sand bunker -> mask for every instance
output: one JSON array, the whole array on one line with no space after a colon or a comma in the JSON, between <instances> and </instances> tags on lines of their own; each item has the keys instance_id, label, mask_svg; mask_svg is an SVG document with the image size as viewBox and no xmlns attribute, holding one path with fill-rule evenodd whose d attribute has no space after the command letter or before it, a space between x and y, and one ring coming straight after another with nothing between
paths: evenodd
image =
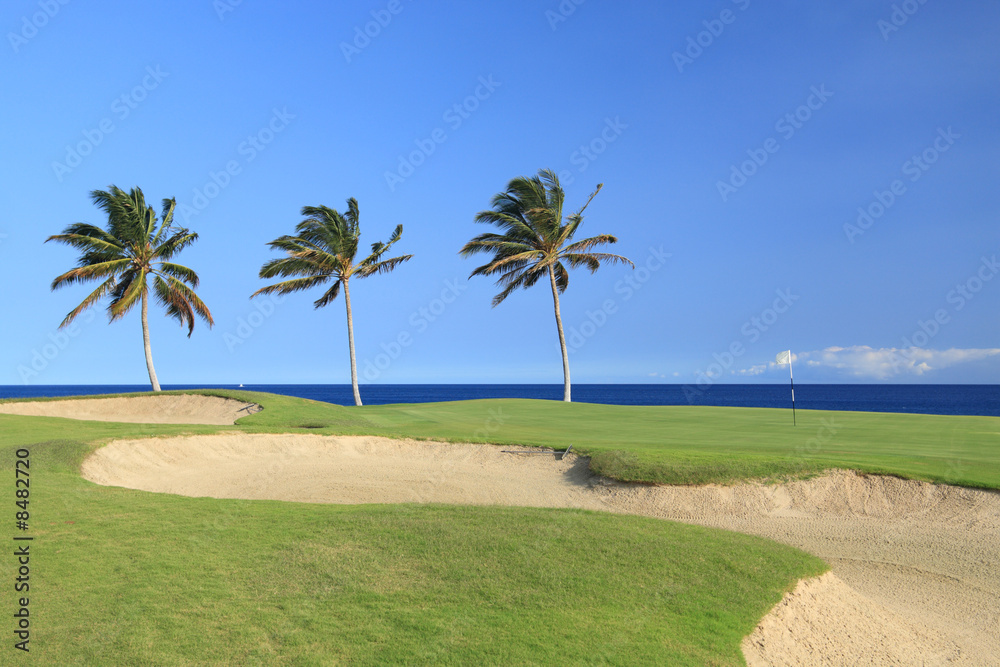
<instances>
[{"instance_id":1,"label":"sand bunker","mask_svg":"<svg viewBox=\"0 0 1000 667\"><path fill-rule=\"evenodd\" d=\"M960 652L941 632L912 623L853 590L831 572L814 579L801 581L762 621L757 628L741 645L749 667L796 667L820 665L838 666L855 665L931 665L954 664Z\"/></svg>"},{"instance_id":2,"label":"sand bunker","mask_svg":"<svg viewBox=\"0 0 1000 667\"><path fill-rule=\"evenodd\" d=\"M744 651L751 665L802 665L997 664L1000 647L1000 494L836 471L815 479L772 486L750 483L733 486L682 487L629 485L590 476L586 460L574 456L505 454L497 447L340 436L238 434L118 441L98 450L83 464L83 475L96 483L184 495L331 503L434 502L580 508L652 516L760 535L810 551L833 565L833 573L798 584L744 642Z\"/></svg>"},{"instance_id":3,"label":"sand bunker","mask_svg":"<svg viewBox=\"0 0 1000 667\"><path fill-rule=\"evenodd\" d=\"M149 395L151 396L80 399L47 401L0 403L0 413L31 416L57 417L84 420L136 423L232 425L239 418L260 410L258 405L220 397L197 395Z\"/></svg>"}]
</instances>

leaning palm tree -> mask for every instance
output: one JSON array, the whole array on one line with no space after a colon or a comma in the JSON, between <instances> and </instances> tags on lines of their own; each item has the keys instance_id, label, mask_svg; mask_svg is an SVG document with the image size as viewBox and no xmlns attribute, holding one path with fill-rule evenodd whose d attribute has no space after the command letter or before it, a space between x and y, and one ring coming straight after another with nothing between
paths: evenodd
<instances>
[{"instance_id":1,"label":"leaning palm tree","mask_svg":"<svg viewBox=\"0 0 1000 667\"><path fill-rule=\"evenodd\" d=\"M391 272L396 266L412 258L411 254L383 260L390 247L400 239L403 225L397 225L387 243L377 242L371 245L371 253L361 261L355 262L360 237L358 202L350 197L345 215L325 206L305 206L300 213L307 218L297 225L295 236L285 235L267 244L272 248L285 251L288 256L268 261L259 271L260 278L300 276L258 289L251 297L273 293L286 294L310 288L333 280L333 284L313 303L315 308L326 306L336 298L342 285L346 306L352 385L355 405L362 406L358 383L349 282L352 277L363 278L376 274Z\"/></svg>"},{"instance_id":2,"label":"leaning palm tree","mask_svg":"<svg viewBox=\"0 0 1000 667\"><path fill-rule=\"evenodd\" d=\"M61 235L50 236L46 241L63 242L81 251L77 267L55 278L50 286L53 290L67 285L105 279L79 306L66 316L59 328L67 326L80 314L107 295L111 300L107 308L110 321L119 320L139 303L147 369L153 391L161 391L153 364L148 323L149 277L153 276L153 288L157 301L166 308L166 314L188 327L188 338L193 331L196 313L212 327L214 323L209 310L193 290L198 287L199 279L192 269L170 262L171 258L198 239L198 235L184 228L172 228L175 199L162 199L162 213L158 222L154 209L146 204L142 190L136 187L128 193L111 184L109 191L92 190L90 199L108 216L107 230L85 223L70 224Z\"/></svg>"},{"instance_id":3,"label":"leaning palm tree","mask_svg":"<svg viewBox=\"0 0 1000 667\"><path fill-rule=\"evenodd\" d=\"M603 261L633 265L627 258L618 255L589 251L594 247L618 242L616 237L606 234L572 242L573 237L583 221L583 212L604 185L600 183L582 208L563 219L564 192L555 173L550 170L541 170L535 178L519 177L510 181L505 192L495 195L492 201L493 209L478 213L474 221L497 225L504 234L487 233L479 235L464 245L460 253L465 257L478 253L493 253L491 262L475 269L470 275L500 275L496 283L504 289L491 300L494 308L517 289L530 287L545 275L549 278L554 302L555 316L562 355L564 379L564 401L571 401L570 369L560 310L559 296L568 286L569 276L563 262L574 268L584 266L594 273Z\"/></svg>"}]
</instances>

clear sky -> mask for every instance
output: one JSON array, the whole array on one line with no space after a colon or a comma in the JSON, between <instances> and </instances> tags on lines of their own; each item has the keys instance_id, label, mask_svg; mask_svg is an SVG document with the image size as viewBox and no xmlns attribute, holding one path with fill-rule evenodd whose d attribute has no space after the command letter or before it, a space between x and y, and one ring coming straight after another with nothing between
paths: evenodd
<instances>
[{"instance_id":1,"label":"clear sky","mask_svg":"<svg viewBox=\"0 0 1000 667\"><path fill-rule=\"evenodd\" d=\"M73 222L105 223L87 195L93 189L140 186L150 202L176 196L179 221L201 237L176 260L198 271L215 328L198 323L191 338L161 311L150 311L153 353L161 383L346 383L350 380L343 300L316 311L307 292L275 302L250 302L261 264L277 256L265 243L294 229L302 205L344 206L350 196L359 200L364 247L405 225L397 250L415 257L392 274L351 283L361 383L559 383L563 379L549 289L541 284L491 309L495 288L488 279L467 277L479 262L458 257L462 244L487 229L472 220L512 178L550 168L561 173L571 211L603 182L580 233L618 235L615 248L638 266L574 272L562 302L574 382L787 382L787 369L773 365L777 352L792 349L798 382L996 382L1000 368L1000 225L1000 5L993 0L618 2L594 0L473 2L180 0L152 3L69 0L7 0L1 9L3 206L0 210L0 384L146 383L138 312L109 325L102 307L67 331L56 327L91 289L80 285L49 292L51 279L75 265L75 250L43 240Z\"/></svg>"}]
</instances>

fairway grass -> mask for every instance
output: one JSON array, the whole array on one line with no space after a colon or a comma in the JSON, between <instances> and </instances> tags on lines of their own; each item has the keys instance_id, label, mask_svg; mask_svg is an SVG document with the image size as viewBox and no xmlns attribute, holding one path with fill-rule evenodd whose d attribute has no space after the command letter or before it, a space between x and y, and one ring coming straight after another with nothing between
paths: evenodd
<instances>
[{"instance_id":1,"label":"fairway grass","mask_svg":"<svg viewBox=\"0 0 1000 667\"><path fill-rule=\"evenodd\" d=\"M344 506L179 497L90 484L79 477L80 462L97 444L116 439L235 431L364 434L563 447L570 443L620 478L683 483L808 474L835 466L989 488L1000 486L997 450L998 418L799 412L799 426L792 428L784 411L726 408L637 408L513 400L349 408L282 396L213 390L201 392L260 403L265 409L232 427L103 423L0 415L0 456L10 471L19 446L31 450L31 531L34 554L31 595L33 658L43 664L513 664L626 664L743 665L739 642L796 581L828 570L820 559L765 539L653 519L571 510L431 505Z\"/></svg>"}]
</instances>

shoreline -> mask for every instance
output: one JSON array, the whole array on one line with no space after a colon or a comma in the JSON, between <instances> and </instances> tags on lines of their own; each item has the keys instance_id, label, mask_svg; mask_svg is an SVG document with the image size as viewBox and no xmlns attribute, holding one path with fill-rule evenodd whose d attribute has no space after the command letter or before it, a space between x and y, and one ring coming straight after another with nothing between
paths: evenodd
<instances>
[{"instance_id":1,"label":"shoreline","mask_svg":"<svg viewBox=\"0 0 1000 667\"><path fill-rule=\"evenodd\" d=\"M797 388L797 409L842 412L1000 417L1000 385L830 384L800 383ZM729 407L790 409L788 384L716 384L704 390L694 385L651 383L640 384L605 383L601 384L574 384L574 403L581 404L658 407ZM561 401L562 384L410 384L361 384L362 398L367 406L407 403L417 404L463 400L518 398ZM235 384L193 385L163 385L166 391L235 391L262 392L321 401L333 405L354 406L350 384L276 384L239 386ZM149 385L0 385L0 400L54 398L87 395L150 394Z\"/></svg>"}]
</instances>

